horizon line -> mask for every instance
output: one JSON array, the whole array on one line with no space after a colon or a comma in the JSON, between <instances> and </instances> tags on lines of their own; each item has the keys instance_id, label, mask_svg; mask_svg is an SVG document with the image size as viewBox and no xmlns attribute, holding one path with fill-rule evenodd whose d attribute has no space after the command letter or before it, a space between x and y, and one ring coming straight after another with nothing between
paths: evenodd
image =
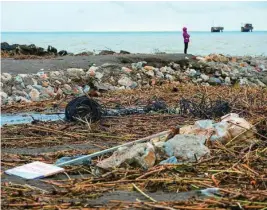
<instances>
[{"instance_id":1,"label":"horizon line","mask_svg":"<svg viewBox=\"0 0 267 210\"><path fill-rule=\"evenodd\" d=\"M162 32L160 33L169 32L183 32L180 30L167 30L165 31L152 30L148 31L1 31L1 33L83 33L116 33L120 32L121 33L130 33L137 32L135 33L146 32ZM222 32L212 32L214 33L232 32L242 32L239 30L225 30ZM211 32L210 30L205 30L201 31L197 30L189 30L189 32ZM253 32L267 32L267 30L253 30Z\"/></svg>"}]
</instances>

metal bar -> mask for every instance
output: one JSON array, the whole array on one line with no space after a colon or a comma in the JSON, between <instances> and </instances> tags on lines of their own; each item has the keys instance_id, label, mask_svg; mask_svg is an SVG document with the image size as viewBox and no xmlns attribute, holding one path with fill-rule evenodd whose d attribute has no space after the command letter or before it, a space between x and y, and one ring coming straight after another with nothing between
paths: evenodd
<instances>
[{"instance_id":1,"label":"metal bar","mask_svg":"<svg viewBox=\"0 0 267 210\"><path fill-rule=\"evenodd\" d=\"M69 165L75 163L79 161L90 159L94 157L95 157L108 153L112 152L116 150L121 147L126 146L131 146L137 143L140 143L145 142L153 138L168 134L172 131L170 130L166 130L168 131L165 131L155 134L130 142L126 143L122 145L120 145L104 150L91 154L81 157L68 161L67 161L63 163L56 164L56 166L62 166Z\"/></svg>"}]
</instances>

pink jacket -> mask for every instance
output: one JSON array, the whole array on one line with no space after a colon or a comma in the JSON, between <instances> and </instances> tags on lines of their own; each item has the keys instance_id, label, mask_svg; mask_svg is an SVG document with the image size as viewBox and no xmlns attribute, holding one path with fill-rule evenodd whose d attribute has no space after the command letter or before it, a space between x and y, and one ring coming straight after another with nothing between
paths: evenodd
<instances>
[{"instance_id":1,"label":"pink jacket","mask_svg":"<svg viewBox=\"0 0 267 210\"><path fill-rule=\"evenodd\" d=\"M189 41L190 36L187 32L187 28L185 26L183 29L183 33L184 43L188 43Z\"/></svg>"}]
</instances>

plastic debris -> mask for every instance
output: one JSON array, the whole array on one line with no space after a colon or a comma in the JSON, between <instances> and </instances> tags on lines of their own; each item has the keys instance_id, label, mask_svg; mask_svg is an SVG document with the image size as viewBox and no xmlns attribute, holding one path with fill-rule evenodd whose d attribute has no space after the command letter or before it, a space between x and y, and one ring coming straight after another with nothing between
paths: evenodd
<instances>
[{"instance_id":1,"label":"plastic debris","mask_svg":"<svg viewBox=\"0 0 267 210\"><path fill-rule=\"evenodd\" d=\"M220 188L209 188L201 190L200 190L197 192L206 196L213 196L218 195L219 189Z\"/></svg>"},{"instance_id":2,"label":"plastic debris","mask_svg":"<svg viewBox=\"0 0 267 210\"><path fill-rule=\"evenodd\" d=\"M177 158L174 156L171 157L165 160L160 162L159 165L168 164L177 164L178 162Z\"/></svg>"},{"instance_id":3,"label":"plastic debris","mask_svg":"<svg viewBox=\"0 0 267 210\"><path fill-rule=\"evenodd\" d=\"M54 174L59 173L64 171L64 169L53 165L44 163L37 161L17 167L10 169L5 171L6 174L13 175L21 177L25 179L36 179L46 177Z\"/></svg>"}]
</instances>

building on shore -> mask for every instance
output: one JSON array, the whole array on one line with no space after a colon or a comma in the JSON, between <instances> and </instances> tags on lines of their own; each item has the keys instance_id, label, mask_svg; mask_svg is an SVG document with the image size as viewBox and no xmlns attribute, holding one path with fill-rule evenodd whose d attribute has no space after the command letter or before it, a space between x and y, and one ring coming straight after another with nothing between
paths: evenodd
<instances>
[{"instance_id":1,"label":"building on shore","mask_svg":"<svg viewBox=\"0 0 267 210\"><path fill-rule=\"evenodd\" d=\"M248 23L245 23L247 24L243 24L245 25L241 27L241 32L252 32L253 28L252 24Z\"/></svg>"},{"instance_id":2,"label":"building on shore","mask_svg":"<svg viewBox=\"0 0 267 210\"><path fill-rule=\"evenodd\" d=\"M225 27L211 27L211 32L223 32L224 28Z\"/></svg>"}]
</instances>

